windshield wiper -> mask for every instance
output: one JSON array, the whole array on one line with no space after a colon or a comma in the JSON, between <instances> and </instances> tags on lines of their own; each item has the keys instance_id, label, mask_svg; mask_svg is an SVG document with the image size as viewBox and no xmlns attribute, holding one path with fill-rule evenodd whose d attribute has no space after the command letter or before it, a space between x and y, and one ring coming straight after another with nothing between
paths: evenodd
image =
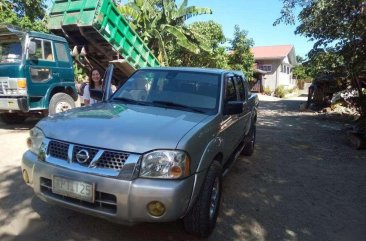
<instances>
[{"instance_id":1,"label":"windshield wiper","mask_svg":"<svg viewBox=\"0 0 366 241\"><path fill-rule=\"evenodd\" d=\"M139 101L136 100L123 97L116 97L111 99L113 100L111 101L115 100L122 101L130 104L143 105L150 105L147 102Z\"/></svg>"},{"instance_id":2,"label":"windshield wiper","mask_svg":"<svg viewBox=\"0 0 366 241\"><path fill-rule=\"evenodd\" d=\"M173 102L167 101L152 101L153 104L164 105L162 106L169 107L175 107L187 109L191 110L198 113L204 113L206 112L200 109L185 105Z\"/></svg>"}]
</instances>

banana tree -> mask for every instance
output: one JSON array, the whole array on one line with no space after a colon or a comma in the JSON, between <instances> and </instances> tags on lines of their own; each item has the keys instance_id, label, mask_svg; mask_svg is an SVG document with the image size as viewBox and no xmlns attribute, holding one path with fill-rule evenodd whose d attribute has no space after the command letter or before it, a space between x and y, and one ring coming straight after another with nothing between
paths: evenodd
<instances>
[{"instance_id":1,"label":"banana tree","mask_svg":"<svg viewBox=\"0 0 366 241\"><path fill-rule=\"evenodd\" d=\"M120 12L131 21L132 25L138 33L154 52L159 60L162 64L168 65L169 61L167 54L167 45L173 46L177 44L193 53L198 53L201 51L211 51L210 47L202 36L188 28L185 24L185 21L190 18L198 15L207 14L211 14L212 10L208 8L204 8L193 6L188 6L188 0L184 0L179 7L174 0L149 0L145 1L141 0L131 0L126 4L119 7Z\"/></svg>"}]
</instances>

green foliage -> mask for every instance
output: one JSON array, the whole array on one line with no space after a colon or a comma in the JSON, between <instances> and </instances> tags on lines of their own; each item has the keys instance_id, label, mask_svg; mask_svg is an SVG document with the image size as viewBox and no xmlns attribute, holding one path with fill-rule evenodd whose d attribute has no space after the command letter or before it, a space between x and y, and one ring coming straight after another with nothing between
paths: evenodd
<instances>
[{"instance_id":1,"label":"green foliage","mask_svg":"<svg viewBox=\"0 0 366 241\"><path fill-rule=\"evenodd\" d=\"M87 75L84 68L81 68L75 61L73 66L75 79L78 83L82 83L87 77Z\"/></svg>"},{"instance_id":2,"label":"green foliage","mask_svg":"<svg viewBox=\"0 0 366 241\"><path fill-rule=\"evenodd\" d=\"M303 65L298 65L294 67L292 71L293 71L293 77L299 80L306 80L311 78L308 74L307 72L310 71Z\"/></svg>"},{"instance_id":3,"label":"green foliage","mask_svg":"<svg viewBox=\"0 0 366 241\"><path fill-rule=\"evenodd\" d=\"M281 98L286 97L284 96L288 93L287 92L284 86L281 85L279 86L275 89L274 94L275 96Z\"/></svg>"},{"instance_id":4,"label":"green foliage","mask_svg":"<svg viewBox=\"0 0 366 241\"><path fill-rule=\"evenodd\" d=\"M297 92L298 91L298 87L293 87L295 88L288 89L287 92L291 94Z\"/></svg>"},{"instance_id":5,"label":"green foliage","mask_svg":"<svg viewBox=\"0 0 366 241\"><path fill-rule=\"evenodd\" d=\"M228 60L225 48L221 46L226 40L221 26L213 21L209 21L205 22L196 22L188 26L191 31L202 36L206 41L209 46L210 51L201 51L197 54L187 50L183 47L170 45L169 56L169 64L173 66L191 66L198 67L221 68L228 68Z\"/></svg>"},{"instance_id":6,"label":"green foliage","mask_svg":"<svg viewBox=\"0 0 366 241\"><path fill-rule=\"evenodd\" d=\"M272 93L271 89L267 86L266 86L263 91L265 92L262 92L266 95L271 95Z\"/></svg>"},{"instance_id":7,"label":"green foliage","mask_svg":"<svg viewBox=\"0 0 366 241\"><path fill-rule=\"evenodd\" d=\"M250 50L251 48L254 44L253 40L247 37L247 32L243 30L240 30L239 26L237 25L236 24L234 33L234 37L230 42L232 46L231 47L231 53L229 56L229 60L228 62L231 69L244 71L243 72L247 75L245 76L252 76L253 74L254 57Z\"/></svg>"},{"instance_id":8,"label":"green foliage","mask_svg":"<svg viewBox=\"0 0 366 241\"><path fill-rule=\"evenodd\" d=\"M304 62L306 60L301 56L297 55L296 58L296 62L300 64Z\"/></svg>"},{"instance_id":9,"label":"green foliage","mask_svg":"<svg viewBox=\"0 0 366 241\"><path fill-rule=\"evenodd\" d=\"M293 10L298 6L303 7L298 17L300 23L296 30L297 33L316 41L313 49L315 50L328 48L329 46L333 46L333 51L339 58L333 59L335 66L340 58L343 62L342 69L344 72L344 76L348 76L348 79L351 86L357 90L360 96L363 96L362 91L361 84L358 77L365 68L366 64L366 37L365 33L366 25L366 4L364 0L283 0L283 8L281 12L281 17L274 23L276 24L281 22L294 24L294 17ZM366 114L366 108L362 112L361 114Z\"/></svg>"},{"instance_id":10,"label":"green foliage","mask_svg":"<svg viewBox=\"0 0 366 241\"><path fill-rule=\"evenodd\" d=\"M0 20L1 24L9 24L21 27L23 29L28 29L32 30L37 31L47 32L46 23L47 19L45 13L46 6L44 0L0 0Z\"/></svg>"},{"instance_id":11,"label":"green foliage","mask_svg":"<svg viewBox=\"0 0 366 241\"><path fill-rule=\"evenodd\" d=\"M204 37L188 28L184 23L189 18L199 15L212 13L211 9L192 6L188 6L188 1L184 0L179 7L174 0L162 0L164 1L150 0L145 1L137 0L131 0L126 4L120 7L119 8L120 12L129 19L137 32L150 47L161 63L168 65L169 63L169 58L167 51L172 44L177 45L189 51L190 52L198 54L202 51L211 51Z\"/></svg>"}]
</instances>

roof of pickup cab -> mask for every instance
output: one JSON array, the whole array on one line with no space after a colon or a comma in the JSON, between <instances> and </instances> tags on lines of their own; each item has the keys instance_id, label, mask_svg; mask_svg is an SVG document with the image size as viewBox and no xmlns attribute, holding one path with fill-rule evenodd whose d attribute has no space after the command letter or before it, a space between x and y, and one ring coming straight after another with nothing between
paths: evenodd
<instances>
[{"instance_id":1,"label":"roof of pickup cab","mask_svg":"<svg viewBox=\"0 0 366 241\"><path fill-rule=\"evenodd\" d=\"M227 70L223 69L206 68L190 67L148 67L146 68L142 68L142 69L161 70L167 70L178 71L197 72L203 73L218 74L231 73L229 72L238 74L238 71Z\"/></svg>"}]
</instances>

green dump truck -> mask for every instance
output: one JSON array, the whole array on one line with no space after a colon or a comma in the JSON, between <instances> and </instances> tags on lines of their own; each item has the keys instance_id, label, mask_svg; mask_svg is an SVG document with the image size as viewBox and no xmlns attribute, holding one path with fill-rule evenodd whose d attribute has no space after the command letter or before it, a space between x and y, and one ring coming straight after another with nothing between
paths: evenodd
<instances>
[{"instance_id":1,"label":"green dump truck","mask_svg":"<svg viewBox=\"0 0 366 241\"><path fill-rule=\"evenodd\" d=\"M159 66L159 62L117 9L113 2L109 0L56 0L50 12L48 28L52 34L48 34L29 31L23 31L14 27L6 26L0 26L0 115L3 121L9 124L21 123L30 115L39 114L46 115L64 111L74 107L78 97L74 82L73 65L74 61L83 67L89 69L93 67L104 69L113 62L117 70L114 75L114 81L116 85L124 82L130 74L140 67L150 67Z\"/></svg>"}]
</instances>

